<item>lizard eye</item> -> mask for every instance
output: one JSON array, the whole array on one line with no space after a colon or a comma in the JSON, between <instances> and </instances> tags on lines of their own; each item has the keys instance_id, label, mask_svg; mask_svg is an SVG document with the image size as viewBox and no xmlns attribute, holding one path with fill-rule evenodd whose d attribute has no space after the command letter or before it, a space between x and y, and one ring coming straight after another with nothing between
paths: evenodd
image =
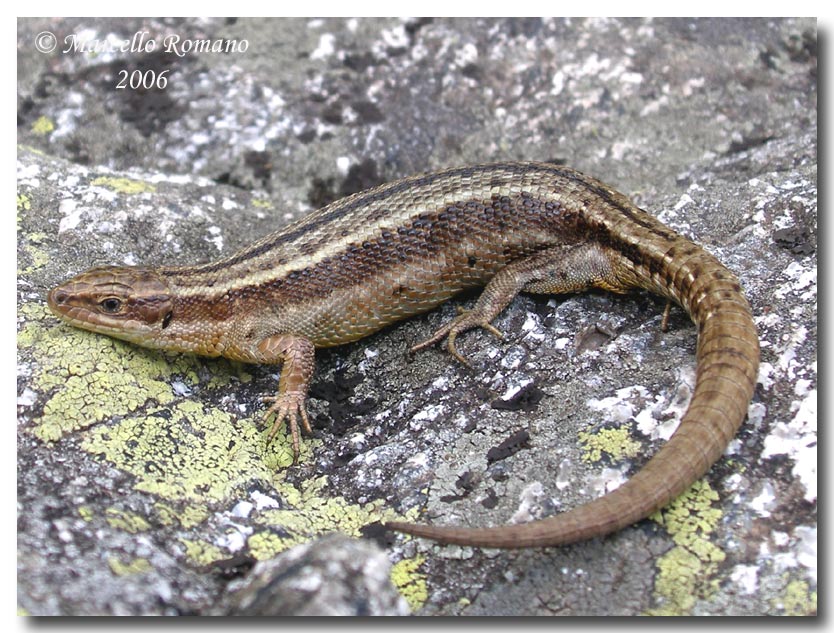
<instances>
[{"instance_id":1,"label":"lizard eye","mask_svg":"<svg viewBox=\"0 0 834 633\"><path fill-rule=\"evenodd\" d=\"M123 303L118 299L113 297L109 297L101 301L99 304L102 310L107 313L117 313L120 309Z\"/></svg>"}]
</instances>

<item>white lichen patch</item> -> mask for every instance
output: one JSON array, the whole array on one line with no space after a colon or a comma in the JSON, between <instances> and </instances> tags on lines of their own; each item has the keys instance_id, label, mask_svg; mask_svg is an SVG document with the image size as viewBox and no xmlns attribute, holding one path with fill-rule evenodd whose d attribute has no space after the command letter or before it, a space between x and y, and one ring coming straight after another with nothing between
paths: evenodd
<instances>
[{"instance_id":1,"label":"white lichen patch","mask_svg":"<svg viewBox=\"0 0 834 633\"><path fill-rule=\"evenodd\" d=\"M446 376L438 376L431 384L432 389L442 390L443 391L447 390L450 386L450 379Z\"/></svg>"},{"instance_id":2,"label":"white lichen patch","mask_svg":"<svg viewBox=\"0 0 834 633\"><path fill-rule=\"evenodd\" d=\"M280 508L280 503L272 497L255 490L250 495L250 499L254 502L255 506L258 511L271 508Z\"/></svg>"},{"instance_id":3,"label":"white lichen patch","mask_svg":"<svg viewBox=\"0 0 834 633\"><path fill-rule=\"evenodd\" d=\"M517 346L513 346L506 350L500 363L503 368L510 370L515 370L522 365L526 357L526 352L523 347Z\"/></svg>"},{"instance_id":4,"label":"white lichen patch","mask_svg":"<svg viewBox=\"0 0 834 633\"><path fill-rule=\"evenodd\" d=\"M310 53L310 59L324 60L335 52L335 36L330 33L324 33L320 36L317 48Z\"/></svg>"},{"instance_id":5,"label":"white lichen patch","mask_svg":"<svg viewBox=\"0 0 834 633\"><path fill-rule=\"evenodd\" d=\"M774 383L774 368L771 363L764 361L760 363L757 381L766 390L770 390Z\"/></svg>"},{"instance_id":6,"label":"white lichen patch","mask_svg":"<svg viewBox=\"0 0 834 633\"><path fill-rule=\"evenodd\" d=\"M213 543L218 547L223 548L234 553L242 550L246 545L248 537L254 533L254 529L249 526L230 521L225 521L223 532L215 536Z\"/></svg>"},{"instance_id":7,"label":"white lichen patch","mask_svg":"<svg viewBox=\"0 0 834 633\"><path fill-rule=\"evenodd\" d=\"M77 227L81 219L85 207L79 207L77 200L67 198L62 200L58 206L58 211L64 217L59 221L58 232L59 234Z\"/></svg>"},{"instance_id":8,"label":"white lichen patch","mask_svg":"<svg viewBox=\"0 0 834 633\"><path fill-rule=\"evenodd\" d=\"M446 411L446 406L439 404L437 405L430 405L414 414L411 421L413 423L427 421L431 422L437 419Z\"/></svg>"},{"instance_id":9,"label":"white lichen patch","mask_svg":"<svg viewBox=\"0 0 834 633\"><path fill-rule=\"evenodd\" d=\"M800 480L805 489L805 499L810 502L816 501L817 495L817 391L804 386L805 396L792 404L792 411L796 413L790 422L777 422L765 439L762 457L766 458L776 455L787 455L795 463L791 473Z\"/></svg>"},{"instance_id":10,"label":"white lichen patch","mask_svg":"<svg viewBox=\"0 0 834 633\"><path fill-rule=\"evenodd\" d=\"M816 266L806 266L796 261L789 264L783 272L783 276L789 280L776 288L774 295L781 300L791 294L797 294L799 299L803 301L815 300L817 293L817 270Z\"/></svg>"},{"instance_id":11,"label":"white lichen patch","mask_svg":"<svg viewBox=\"0 0 834 633\"><path fill-rule=\"evenodd\" d=\"M254 504L248 501L242 500L235 505L230 512L231 516L238 518L247 518L254 509L255 508Z\"/></svg>"},{"instance_id":12,"label":"white lichen patch","mask_svg":"<svg viewBox=\"0 0 834 633\"><path fill-rule=\"evenodd\" d=\"M618 488L628 480L627 474L628 468L625 464L622 468L605 468L599 473L589 478L586 489L590 496L595 497L599 497L612 491Z\"/></svg>"},{"instance_id":13,"label":"white lichen patch","mask_svg":"<svg viewBox=\"0 0 834 633\"><path fill-rule=\"evenodd\" d=\"M506 402L511 400L527 386L534 383L535 380L523 374L519 374L514 376L509 379L505 392L501 395L500 399Z\"/></svg>"},{"instance_id":14,"label":"white lichen patch","mask_svg":"<svg viewBox=\"0 0 834 633\"><path fill-rule=\"evenodd\" d=\"M17 183L18 187L24 187L36 189L40 186L40 182L39 178L41 169L39 165L35 164L28 164L18 161L17 166Z\"/></svg>"},{"instance_id":15,"label":"white lichen patch","mask_svg":"<svg viewBox=\"0 0 834 633\"><path fill-rule=\"evenodd\" d=\"M638 430L644 435L654 439L658 438L667 439L678 425L679 417L678 406L673 402L663 412L657 409L662 405L663 399L660 395L652 395L644 386L636 385L618 389L614 396L598 399L592 399L587 402L589 408L601 412L608 423L623 424L634 421ZM667 424L659 421L663 415L670 412L677 414Z\"/></svg>"},{"instance_id":16,"label":"white lichen patch","mask_svg":"<svg viewBox=\"0 0 834 633\"><path fill-rule=\"evenodd\" d=\"M797 562L808 569L813 580L817 581L817 528L809 526L799 526L794 531L794 536L797 540L797 545L796 549L797 555Z\"/></svg>"},{"instance_id":17,"label":"white lichen patch","mask_svg":"<svg viewBox=\"0 0 834 633\"><path fill-rule=\"evenodd\" d=\"M221 228L216 226L211 226L207 229L210 235L211 236L206 238L206 241L213 244L218 252L219 253L223 253L224 243Z\"/></svg>"},{"instance_id":18,"label":"white lichen patch","mask_svg":"<svg viewBox=\"0 0 834 633\"><path fill-rule=\"evenodd\" d=\"M634 421L638 431L653 440L668 440L676 430L684 413L688 408L694 386L695 374L694 368L687 367L677 370L677 386L667 406L663 407L665 400L663 396L651 394L644 386L636 385L622 388L616 391L614 396L598 399L590 399L587 403L588 407L603 414L605 422L620 425Z\"/></svg>"},{"instance_id":19,"label":"white lichen patch","mask_svg":"<svg viewBox=\"0 0 834 633\"><path fill-rule=\"evenodd\" d=\"M478 50L475 44L471 42L467 42L455 51L454 66L460 68L476 62L478 58Z\"/></svg>"},{"instance_id":20,"label":"white lichen patch","mask_svg":"<svg viewBox=\"0 0 834 633\"><path fill-rule=\"evenodd\" d=\"M778 506L774 487L770 482L764 481L759 492L749 503L749 507L756 511L760 516L767 517L771 516L771 511Z\"/></svg>"},{"instance_id":21,"label":"white lichen patch","mask_svg":"<svg viewBox=\"0 0 834 633\"><path fill-rule=\"evenodd\" d=\"M676 211L680 210L687 206L694 204L693 198L688 194L684 193L680 198L676 204L675 203L674 210Z\"/></svg>"},{"instance_id":22,"label":"white lichen patch","mask_svg":"<svg viewBox=\"0 0 834 633\"><path fill-rule=\"evenodd\" d=\"M801 566L807 569L809 576L815 583L817 578L817 530L815 526L798 526L794 530L787 543L780 546L788 548L784 551L772 551L767 543L763 543L758 553L759 557L768 560L775 571L779 573L794 570Z\"/></svg>"},{"instance_id":23,"label":"white lichen patch","mask_svg":"<svg viewBox=\"0 0 834 633\"><path fill-rule=\"evenodd\" d=\"M574 478L574 473L575 469L574 462L570 459L566 458L560 461L555 481L557 489L561 491L572 485Z\"/></svg>"},{"instance_id":24,"label":"white lichen patch","mask_svg":"<svg viewBox=\"0 0 834 633\"><path fill-rule=\"evenodd\" d=\"M541 514L542 504L545 498L545 493L544 488L541 482L536 481L524 487L520 495L520 502L517 509L510 519L509 523L526 523L541 518Z\"/></svg>"},{"instance_id":25,"label":"white lichen patch","mask_svg":"<svg viewBox=\"0 0 834 633\"><path fill-rule=\"evenodd\" d=\"M618 423L625 423L635 417L637 410L634 400L638 399L645 401L651 399L647 390L644 386L636 385L622 388L616 391L614 396L607 397L600 399L590 399L586 403L589 408L596 411L602 412L606 421Z\"/></svg>"},{"instance_id":26,"label":"white lichen patch","mask_svg":"<svg viewBox=\"0 0 834 633\"><path fill-rule=\"evenodd\" d=\"M751 595L755 594L758 588L758 567L751 565L737 565L733 570L730 576L731 581L738 587L739 591L742 595Z\"/></svg>"},{"instance_id":27,"label":"white lichen patch","mask_svg":"<svg viewBox=\"0 0 834 633\"><path fill-rule=\"evenodd\" d=\"M409 41L408 34L405 28L405 24L401 24L389 29L385 29L380 32L380 38L371 44L372 52L378 57L386 57L387 49L392 48L397 49L406 47Z\"/></svg>"}]
</instances>

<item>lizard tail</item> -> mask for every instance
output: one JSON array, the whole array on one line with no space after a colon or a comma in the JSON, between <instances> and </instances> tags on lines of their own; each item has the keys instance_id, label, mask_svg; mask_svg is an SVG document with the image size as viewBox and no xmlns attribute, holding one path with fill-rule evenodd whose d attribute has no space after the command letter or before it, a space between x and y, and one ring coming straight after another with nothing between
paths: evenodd
<instances>
[{"instance_id":1,"label":"lizard tail","mask_svg":"<svg viewBox=\"0 0 834 633\"><path fill-rule=\"evenodd\" d=\"M584 505L548 518L524 524L474 529L391 522L386 526L394 530L443 542L483 547L516 548L563 545L608 534L639 521L669 503L705 473L722 454L744 419L755 387L759 360L759 342L749 305L732 273L710 254L682 238L661 256L667 264L662 276L644 264L627 264L632 285L646 288L676 300L687 310L698 329L696 383L690 404L673 436L644 467L619 488Z\"/></svg>"}]
</instances>

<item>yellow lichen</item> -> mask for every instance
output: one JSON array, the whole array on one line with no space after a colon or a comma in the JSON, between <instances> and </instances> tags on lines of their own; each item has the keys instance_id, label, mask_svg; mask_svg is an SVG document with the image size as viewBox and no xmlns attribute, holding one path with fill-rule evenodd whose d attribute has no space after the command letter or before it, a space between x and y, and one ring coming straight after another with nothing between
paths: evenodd
<instances>
[{"instance_id":1,"label":"yellow lichen","mask_svg":"<svg viewBox=\"0 0 834 633\"><path fill-rule=\"evenodd\" d=\"M36 246L30 243L24 245L24 249L32 264L19 270L19 276L27 275L43 267L50 261L50 257L47 251Z\"/></svg>"},{"instance_id":2,"label":"yellow lichen","mask_svg":"<svg viewBox=\"0 0 834 633\"><path fill-rule=\"evenodd\" d=\"M137 558L132 560L127 563L123 563L117 558L112 556L108 558L108 564L115 575L121 576L146 572L152 570L152 566L148 560L144 558Z\"/></svg>"},{"instance_id":3,"label":"yellow lichen","mask_svg":"<svg viewBox=\"0 0 834 633\"><path fill-rule=\"evenodd\" d=\"M228 558L228 554L220 548L213 544L198 540L192 540L184 538L178 539L186 546L186 556L195 564L201 566L208 565L216 561Z\"/></svg>"},{"instance_id":4,"label":"yellow lichen","mask_svg":"<svg viewBox=\"0 0 834 633\"><path fill-rule=\"evenodd\" d=\"M30 210L31 206L31 201L29 197L23 194L17 194L17 211L26 211Z\"/></svg>"},{"instance_id":5,"label":"yellow lichen","mask_svg":"<svg viewBox=\"0 0 834 633\"><path fill-rule=\"evenodd\" d=\"M247 540L247 544L249 549L249 553L258 560L267 560L273 557L278 553L284 551L287 547L283 538L277 534L264 530L251 535Z\"/></svg>"},{"instance_id":6,"label":"yellow lichen","mask_svg":"<svg viewBox=\"0 0 834 633\"><path fill-rule=\"evenodd\" d=\"M712 533L716 528L722 516L721 511L711 506L719 497L705 480L699 480L666 508L652 515L652 519L665 526L676 546L659 559L657 565L658 571L655 581L655 597L659 606L648 611L649 615L687 615L698 600L709 598L718 590L719 581L715 576L720 564L726 557L726 553L709 540Z\"/></svg>"},{"instance_id":7,"label":"yellow lichen","mask_svg":"<svg viewBox=\"0 0 834 633\"><path fill-rule=\"evenodd\" d=\"M811 591L807 582L802 580L794 580L789 582L786 588L782 599L774 601L777 608L781 607L785 615L792 616L801 616L816 615L817 611L817 591Z\"/></svg>"},{"instance_id":8,"label":"yellow lichen","mask_svg":"<svg viewBox=\"0 0 834 633\"><path fill-rule=\"evenodd\" d=\"M641 444L631 438L627 429L623 428L604 428L596 432L579 432L579 440L584 446L583 461L590 463L599 461L604 453L608 455L615 461L633 457L640 452Z\"/></svg>"},{"instance_id":9,"label":"yellow lichen","mask_svg":"<svg viewBox=\"0 0 834 633\"><path fill-rule=\"evenodd\" d=\"M253 199L252 202L253 207L270 209L273 208L273 204L268 200L257 199Z\"/></svg>"},{"instance_id":10,"label":"yellow lichen","mask_svg":"<svg viewBox=\"0 0 834 633\"><path fill-rule=\"evenodd\" d=\"M20 306L19 314L24 317L25 325L18 335L18 347L31 351L36 367L32 381L33 388L46 396L42 415L29 431L43 441L57 440L67 434L117 416L125 416L151 403L168 404L175 399L170 380L178 375L189 388L199 383L198 370L210 372L227 383L235 372L232 364L223 362L204 363L190 355L167 356L159 352L147 350L107 337L57 324L42 303L31 303ZM50 321L54 323L48 327L42 325Z\"/></svg>"},{"instance_id":11,"label":"yellow lichen","mask_svg":"<svg viewBox=\"0 0 834 633\"><path fill-rule=\"evenodd\" d=\"M175 504L170 504L160 501L154 504L154 509L159 522L166 526L176 525L180 525L185 528L192 528L205 520L210 514L207 508L197 503L193 504L182 502Z\"/></svg>"},{"instance_id":12,"label":"yellow lichen","mask_svg":"<svg viewBox=\"0 0 834 633\"><path fill-rule=\"evenodd\" d=\"M92 509L88 506L79 506L77 510L79 515L84 521L89 522L93 519L94 513Z\"/></svg>"},{"instance_id":13,"label":"yellow lichen","mask_svg":"<svg viewBox=\"0 0 834 633\"><path fill-rule=\"evenodd\" d=\"M46 116L40 116L37 120L33 122L31 129L34 134L40 136L44 136L52 132L55 128L54 122Z\"/></svg>"},{"instance_id":14,"label":"yellow lichen","mask_svg":"<svg viewBox=\"0 0 834 633\"><path fill-rule=\"evenodd\" d=\"M263 509L255 516L255 523L264 526L249 538L249 545L252 555L259 559L270 558L287 549L328 532L339 531L352 536L360 536L362 527L374 521L389 520L397 517L393 511L384 509L382 501L378 500L362 505L353 504L339 496L330 496L323 490L327 483L326 476L307 480L298 488L282 482L283 475L279 473L274 482L276 490L286 507L279 509Z\"/></svg>"},{"instance_id":15,"label":"yellow lichen","mask_svg":"<svg viewBox=\"0 0 834 633\"><path fill-rule=\"evenodd\" d=\"M194 504L216 504L235 498L235 490L242 489L252 480L270 481L276 470L292 462L292 453L286 437L280 436L267 446L264 431L260 431L251 420L234 420L229 413L186 399L172 406L150 410L145 414L123 419L117 425L92 428L81 446L89 452L100 455L118 467L136 477L134 488L170 500L182 500ZM310 450L308 441L304 453Z\"/></svg>"},{"instance_id":16,"label":"yellow lichen","mask_svg":"<svg viewBox=\"0 0 834 633\"><path fill-rule=\"evenodd\" d=\"M102 176L91 181L90 185L97 186L105 186L120 193L131 195L142 193L150 193L156 191L156 187L152 184L132 179L121 177L116 177Z\"/></svg>"},{"instance_id":17,"label":"yellow lichen","mask_svg":"<svg viewBox=\"0 0 834 633\"><path fill-rule=\"evenodd\" d=\"M112 527L132 533L143 532L149 530L151 526L144 518L134 513L114 508L108 508L105 513L107 521Z\"/></svg>"},{"instance_id":18,"label":"yellow lichen","mask_svg":"<svg viewBox=\"0 0 834 633\"><path fill-rule=\"evenodd\" d=\"M422 554L411 558L402 560L393 565L390 576L392 582L407 602L412 612L416 612L424 605L428 598L427 579L425 574L419 571L420 566L425 562L425 558Z\"/></svg>"}]
</instances>

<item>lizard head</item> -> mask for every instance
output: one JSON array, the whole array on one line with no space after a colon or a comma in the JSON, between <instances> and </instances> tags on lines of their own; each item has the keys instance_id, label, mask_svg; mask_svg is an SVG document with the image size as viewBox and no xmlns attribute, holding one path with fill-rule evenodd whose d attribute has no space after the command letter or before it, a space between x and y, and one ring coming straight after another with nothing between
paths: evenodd
<instances>
[{"instance_id":1,"label":"lizard head","mask_svg":"<svg viewBox=\"0 0 834 633\"><path fill-rule=\"evenodd\" d=\"M159 340L173 317L174 299L165 278L157 272L149 268L108 266L93 268L70 279L51 290L48 296L48 307L61 319L69 324L84 329L141 344L146 347L154 347L154 341Z\"/></svg>"}]
</instances>

